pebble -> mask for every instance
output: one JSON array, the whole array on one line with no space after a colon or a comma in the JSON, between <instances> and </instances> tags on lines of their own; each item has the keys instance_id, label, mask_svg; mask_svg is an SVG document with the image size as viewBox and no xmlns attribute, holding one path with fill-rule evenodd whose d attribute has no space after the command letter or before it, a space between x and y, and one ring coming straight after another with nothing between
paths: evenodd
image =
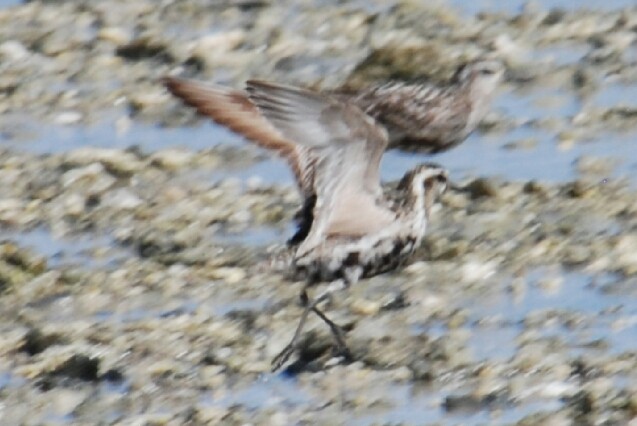
<instances>
[{"instance_id":1,"label":"pebble","mask_svg":"<svg viewBox=\"0 0 637 426\"><path fill-rule=\"evenodd\" d=\"M103 196L102 203L117 210L132 210L136 209L144 204L144 201L139 196L128 189L124 188L120 188L108 192Z\"/></svg>"},{"instance_id":2,"label":"pebble","mask_svg":"<svg viewBox=\"0 0 637 426\"><path fill-rule=\"evenodd\" d=\"M374 315L380 311L381 306L379 302L375 301L368 300L362 299L354 299L350 306L351 311L356 314L369 316Z\"/></svg>"},{"instance_id":3,"label":"pebble","mask_svg":"<svg viewBox=\"0 0 637 426\"><path fill-rule=\"evenodd\" d=\"M246 275L246 271L240 268L224 267L214 269L210 274L211 278L221 280L228 284L233 284L238 283L245 279Z\"/></svg>"},{"instance_id":4,"label":"pebble","mask_svg":"<svg viewBox=\"0 0 637 426\"><path fill-rule=\"evenodd\" d=\"M61 417L72 416L74 411L89 397L89 390L84 390L54 389L48 393L48 398L51 402L53 415Z\"/></svg>"},{"instance_id":5,"label":"pebble","mask_svg":"<svg viewBox=\"0 0 637 426\"><path fill-rule=\"evenodd\" d=\"M76 124L82 121L83 115L76 111L66 111L58 114L54 121L58 124L63 125L69 125Z\"/></svg>"},{"instance_id":6,"label":"pebble","mask_svg":"<svg viewBox=\"0 0 637 426\"><path fill-rule=\"evenodd\" d=\"M85 165L97 162L101 162L108 171L116 174L129 175L141 170L145 164L137 158L137 156L132 153L116 149L104 148L86 147L74 150L67 154L65 159L68 164L73 165Z\"/></svg>"},{"instance_id":7,"label":"pebble","mask_svg":"<svg viewBox=\"0 0 637 426\"><path fill-rule=\"evenodd\" d=\"M193 153L182 149L168 149L166 150L159 151L151 155L151 164L155 165L168 170L179 170L192 164L195 156Z\"/></svg>"},{"instance_id":8,"label":"pebble","mask_svg":"<svg viewBox=\"0 0 637 426\"><path fill-rule=\"evenodd\" d=\"M23 44L16 40L9 40L0 44L0 57L8 61L18 61L25 60L30 54L27 48Z\"/></svg>"},{"instance_id":9,"label":"pebble","mask_svg":"<svg viewBox=\"0 0 637 426\"><path fill-rule=\"evenodd\" d=\"M102 40L104 40L112 43L117 46L125 45L131 42L132 38L131 32L123 28L119 27L105 27L99 30L98 37Z\"/></svg>"}]
</instances>

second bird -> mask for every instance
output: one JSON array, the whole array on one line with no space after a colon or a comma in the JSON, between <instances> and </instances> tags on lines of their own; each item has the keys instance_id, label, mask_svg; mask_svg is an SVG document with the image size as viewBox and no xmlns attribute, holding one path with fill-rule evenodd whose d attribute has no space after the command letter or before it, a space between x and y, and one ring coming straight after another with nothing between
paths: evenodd
<instances>
[{"instance_id":1,"label":"second bird","mask_svg":"<svg viewBox=\"0 0 637 426\"><path fill-rule=\"evenodd\" d=\"M457 69L451 81L445 85L437 85L426 83L389 82L383 85L374 85L357 92L343 93L338 96L355 104L385 127L389 133L389 147L432 154L442 152L452 148L463 142L476 128L488 112L495 91L504 74L504 65L496 60L481 59L466 63Z\"/></svg>"}]
</instances>

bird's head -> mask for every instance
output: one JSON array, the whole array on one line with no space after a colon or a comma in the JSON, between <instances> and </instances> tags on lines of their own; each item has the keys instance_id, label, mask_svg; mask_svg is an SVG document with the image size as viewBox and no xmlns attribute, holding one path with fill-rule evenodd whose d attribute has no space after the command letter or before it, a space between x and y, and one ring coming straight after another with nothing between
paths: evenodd
<instances>
[{"instance_id":1,"label":"bird's head","mask_svg":"<svg viewBox=\"0 0 637 426\"><path fill-rule=\"evenodd\" d=\"M455 76L455 80L462 85L469 85L472 91L482 94L488 94L493 92L504 76L505 66L501 61L493 59L480 59L462 65L457 71Z\"/></svg>"},{"instance_id":2,"label":"bird's head","mask_svg":"<svg viewBox=\"0 0 637 426\"><path fill-rule=\"evenodd\" d=\"M432 207L436 200L447 190L448 182L448 171L436 164L430 163L426 163L420 165L405 175L399 186L408 191L418 199L422 200L424 197L424 205L427 218L429 215Z\"/></svg>"}]
</instances>

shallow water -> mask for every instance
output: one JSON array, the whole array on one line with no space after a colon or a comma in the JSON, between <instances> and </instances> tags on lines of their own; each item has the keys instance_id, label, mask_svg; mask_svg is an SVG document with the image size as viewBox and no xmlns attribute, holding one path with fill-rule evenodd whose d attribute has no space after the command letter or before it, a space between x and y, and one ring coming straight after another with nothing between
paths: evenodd
<instances>
[{"instance_id":1,"label":"shallow water","mask_svg":"<svg viewBox=\"0 0 637 426\"><path fill-rule=\"evenodd\" d=\"M603 350L616 354L628 351L637 351L637 325L630 321L637 313L637 298L635 294L620 295L606 292L603 288L621 278L608 274L597 276L575 271L538 268L527 274L524 278L526 284L520 294L513 294L505 289L496 287L493 293L479 302L467 301L464 306L469 312L469 322L487 318L495 319L495 326L475 325L471 327L470 347L475 356L480 359L506 359L517 351L515 338L524 331L524 321L548 315L555 312L563 313L582 314L595 320L577 326L575 331L564 327L560 322L549 324L541 331L545 337L554 336L567 344L574 355L587 350L586 346L592 342L603 342ZM623 327L616 326L620 322L625 323Z\"/></svg>"},{"instance_id":2,"label":"shallow water","mask_svg":"<svg viewBox=\"0 0 637 426\"><path fill-rule=\"evenodd\" d=\"M559 44L553 44L549 46L536 48L532 53L533 60L543 63L550 63L559 66L567 65L576 63L585 56L589 49L585 45L569 43L561 43Z\"/></svg>"},{"instance_id":3,"label":"shallow water","mask_svg":"<svg viewBox=\"0 0 637 426\"><path fill-rule=\"evenodd\" d=\"M577 160L584 157L612 160L614 165L608 175L597 176L601 181L606 178L627 180L637 186L637 131L592 133L588 140L561 147L554 131L539 128L533 124L549 118L571 120L583 107L583 101L570 92L557 88L546 87L523 93L503 89L495 99L493 108L522 124L509 131L483 134L476 132L457 148L435 156L389 151L381 162L382 179L387 180L399 180L406 171L423 162L436 162L449 169L452 181L481 176L517 181L567 182L578 178ZM34 127L26 117L9 120L8 130L0 134L0 146L39 154L62 153L86 146L123 149L135 147L148 154L167 148L182 148L192 151L203 150L218 145L241 147L249 145L245 140L222 127L204 120L193 127L166 128L142 123L133 123L126 132L118 131L114 121L87 126L63 126L49 125ZM97 265L85 254L92 249L109 246L108 238L81 237L62 239L53 237L44 227L30 232L10 234L21 245L25 245L48 257L52 265L63 263ZM182 179L194 178L212 183L235 177L243 182L252 181L267 185L276 184L292 185L292 175L284 161L264 153L263 160L242 168L224 167L213 169L196 169ZM264 246L284 241L293 234L294 225L290 223L283 227L268 227L254 228L237 233L214 234L221 244L246 244L250 246ZM596 107L605 108L620 105L634 106L637 98L637 85L614 83L601 86L586 102ZM117 253L104 257L99 263L106 264L118 260ZM532 142L524 147L525 141Z\"/></svg>"},{"instance_id":4,"label":"shallow water","mask_svg":"<svg viewBox=\"0 0 637 426\"><path fill-rule=\"evenodd\" d=\"M0 0L0 9L15 6L20 4L24 2L21 0Z\"/></svg>"},{"instance_id":5,"label":"shallow water","mask_svg":"<svg viewBox=\"0 0 637 426\"><path fill-rule=\"evenodd\" d=\"M538 1L518 0L478 0L474 1L454 0L449 0L448 4L467 15L474 15L482 12L491 13L516 14L519 13L528 5L537 10L548 10L555 9L576 10L581 9L599 11L605 11L635 6L633 1L627 0L610 0L606 1L586 0L542 0Z\"/></svg>"},{"instance_id":6,"label":"shallow water","mask_svg":"<svg viewBox=\"0 0 637 426\"><path fill-rule=\"evenodd\" d=\"M637 84L612 80L610 76L608 81L600 81L593 93L585 98L578 97L575 92L559 86L535 86L530 89L513 91L504 86L493 102L493 109L519 124L510 131L482 134L476 132L457 148L432 157L391 151L384 156L382 164L382 177L386 180L397 180L410 168L421 162L430 161L439 163L449 169L451 178L457 180L469 176L498 176L508 180L564 182L578 177L574 162L583 156L617 159L617 166L611 177L621 177L636 182L635 173L637 169L637 144L630 143L637 138L637 130L600 132L587 134L587 140L565 145L558 142L558 131L538 127L536 123L557 119L568 130L569 123L583 110L637 105ZM123 149L135 146L147 154L168 148L181 147L191 151L198 151L217 145L248 146L243 139L224 128L202 119L195 127L168 128L125 120L123 127L112 112L105 121L87 126L35 125L28 117L3 117L0 145L39 154L66 152L84 146ZM238 170L224 169L213 170L202 178L216 181L230 176L244 180L255 178L266 184L278 183L291 184L291 175L284 162L264 154L266 160ZM539 48L531 53L537 58L561 64L577 62L586 52L589 47L579 44L558 44Z\"/></svg>"},{"instance_id":7,"label":"shallow water","mask_svg":"<svg viewBox=\"0 0 637 426\"><path fill-rule=\"evenodd\" d=\"M441 395L413 385L403 384L394 384L386 391L393 405L392 409L379 411L370 415L364 415L357 418L350 424L363 426L381 424L421 424L426 419L427 423L440 422L444 424L460 424L469 426L486 425L502 425L513 424L528 415L546 410L551 410L559 407L559 402L546 401L523 404L511 404L505 407L500 404L494 404L493 408L473 409L465 409L449 412L442 405L443 399Z\"/></svg>"},{"instance_id":8,"label":"shallow water","mask_svg":"<svg viewBox=\"0 0 637 426\"><path fill-rule=\"evenodd\" d=\"M622 277L607 273L601 275L562 268L535 268L516 280L524 281L523 289L513 289L513 277L499 277L488 291L472 298L460 295L451 302L467 316L461 327L468 337L464 345L474 364L507 364L523 349L525 332L539 333L540 339L559 341L568 360L600 354L608 356L637 354L637 293ZM453 181L476 177L494 177L514 181L567 182L581 177L576 164L581 157L610 158L616 163L607 174L597 178L625 179L637 185L637 131L604 130L586 135L586 140L567 144L559 142L559 130L569 130L569 122L585 108L637 107L637 85L608 78L587 98L579 98L571 89L552 86L513 91L504 86L494 101L494 110L518 123L511 131L476 133L455 150L433 157L390 151L382 161L382 177L393 181L420 162L434 161L449 169ZM35 301L24 309L48 313L47 324L65 324L71 320L85 320L88 325L116 330L148 326L201 315L208 324L227 319L233 311L270 312L279 300L271 300L265 290L243 295L221 280L210 279L195 292L185 276L183 287L165 288L163 281L153 286L152 279L142 294L133 294L125 300L100 299L97 306L64 291ZM195 153L215 145L248 146L241 138L204 120L194 127L165 128L133 121L124 132L112 117L90 126L64 126L36 123L27 117L0 118L0 147L42 154L64 153L85 146L126 149L134 146L147 153L180 146ZM572 385L565 381L538 385L556 387L555 395L539 398L535 395L519 401L500 401L452 411L445 410L445 398L472 394L465 376L436 380L434 389L408 381L383 380L382 385L367 391L388 404L353 414L345 403L340 410L351 417L351 424L439 422L443 424L511 424L532 413L561 409L566 403L558 390ZM325 404L340 404L340 395L326 401L324 390L316 389L300 378L282 374L263 374L257 378L199 391L191 404L201 407L219 407L231 411L240 406L252 412L283 407L302 412L320 409ZM0 239L10 240L47 258L49 267L79 266L100 271L124 262L130 254L107 235L56 236L44 226L25 232L3 231ZM234 178L243 182L292 185L291 174L281 159L269 158L246 167L199 168L182 174L175 179L211 182ZM259 247L281 242L292 235L292 223L274 227L253 227L241 232L215 232L212 238L220 244ZM534 60L564 66L579 62L591 48L586 45L560 44L538 48L530 54ZM454 0L447 2L468 15L483 12L517 13L524 5L523 1L482 0L474 2ZM628 0L592 1L547 0L534 3L536 9L567 8L612 9L634 5ZM442 321L434 320L411 330L414 334L425 333L429 339L443 338L454 332ZM94 390L102 396L130 394L128 381L104 382ZM0 391L22 387L26 380L0 366ZM71 415L48 418L52 423L69 424L76 419ZM563 128L556 130L541 126L542 122L555 118ZM621 388L629 387L631 378L612 377ZM378 11L387 6L361 1L359 5ZM206 290L218 284L225 289L209 298ZM604 222L604 235L615 234L608 230L614 224ZM0 0L0 8L20 3ZM116 422L121 414L113 411L112 418ZM572 325L563 318L575 318Z\"/></svg>"},{"instance_id":9,"label":"shallow water","mask_svg":"<svg viewBox=\"0 0 637 426\"><path fill-rule=\"evenodd\" d=\"M600 108L623 107L637 107L637 84L626 84L619 82L611 82L613 83L606 84L595 93L590 101L593 106Z\"/></svg>"},{"instance_id":10,"label":"shallow water","mask_svg":"<svg viewBox=\"0 0 637 426\"><path fill-rule=\"evenodd\" d=\"M390 151L384 156L381 167L383 180L399 180L405 172L419 163L434 161L449 169L452 180L481 176L497 176L507 180L522 181L532 180L558 182L573 180L578 176L574 162L583 156L616 159L617 167L610 177L625 178L634 182L637 168L637 144L631 143L637 136L637 132L607 132L603 134L591 134L588 140L565 147L559 146L555 132L535 127L532 123L539 120L557 117L568 119L576 115L582 106L572 93L547 88L526 94L505 92L496 98L493 107L524 123L509 132L482 134L476 132L457 148L435 156ZM239 146L247 144L243 139L216 125L207 122L195 127L165 128L144 124L133 124L128 132L119 135L112 122L85 127L49 126L39 133L32 128L21 136L0 136L0 146L41 154L66 152L84 146L125 149L134 146L149 154L163 149L179 147L194 151L205 149L220 144ZM284 162L277 158L265 156L266 160L238 170L222 169L211 170L207 177L213 182L229 177L236 177L244 181L254 177L266 184L292 184L292 177ZM591 103L598 107L634 105L636 85L609 85L592 96ZM531 141L531 146L510 148L510 143Z\"/></svg>"},{"instance_id":11,"label":"shallow water","mask_svg":"<svg viewBox=\"0 0 637 426\"><path fill-rule=\"evenodd\" d=\"M557 269L536 268L523 277L527 281L526 292L516 297L495 284L492 294L486 294L478 300L468 300L459 302L469 313L468 321L470 330L467 346L474 360L492 363L509 361L517 352L518 339L525 330L524 321L545 316L553 312L583 314L587 320L572 329L550 321L540 331L543 338L554 338L568 346L568 352L574 357L597 351L613 354L637 352L637 297L607 293L602 289L619 278L611 275L595 276L580 272ZM348 411L349 424L368 425L381 423L398 424L418 424L423 421L470 425L491 424L497 425L514 423L531 414L558 409L565 404L560 395L574 387L569 381L556 381L539 385L537 389L527 389L528 399L514 401L496 400L454 410L446 410L444 399L471 395L472 387L462 378L450 377L443 387L434 391L426 386L409 383L395 383L376 389L367 389L366 398L372 398L376 392L388 404L359 413ZM320 399L305 392L295 384L295 378L287 378L284 374L266 375L249 386L237 388L223 396L208 395L202 403L222 406L235 404L252 409L280 404L291 408L321 405ZM434 339L448 334L446 327L429 326L426 331L429 338ZM497 319L493 326L471 324L474 319L485 320ZM559 279L559 285L548 287L540 283L549 278ZM616 327L620 319L625 319L625 327Z\"/></svg>"},{"instance_id":12,"label":"shallow water","mask_svg":"<svg viewBox=\"0 0 637 426\"><path fill-rule=\"evenodd\" d=\"M129 256L128 252L116 244L109 236L90 234L60 237L54 236L51 231L44 227L39 227L31 230L18 232L6 231L0 231L0 240L11 241L21 248L32 250L36 253L47 258L48 267L73 266L80 266L87 269L96 268L107 268L114 265ZM101 250L101 254L95 254Z\"/></svg>"},{"instance_id":13,"label":"shallow water","mask_svg":"<svg viewBox=\"0 0 637 426\"><path fill-rule=\"evenodd\" d=\"M316 399L298 387L293 380L287 379L281 376L271 375L263 375L250 386L242 388L238 388L231 392L218 393L212 392L202 396L200 403L204 405L218 406L227 408L238 405L251 409L264 408L283 405L289 407L300 406L304 406L316 403Z\"/></svg>"},{"instance_id":14,"label":"shallow water","mask_svg":"<svg viewBox=\"0 0 637 426\"><path fill-rule=\"evenodd\" d=\"M119 130L115 120L107 120L103 122L85 126L44 124L36 124L27 117L14 117L4 118L3 129L0 133L0 145L18 150L38 154L55 154L67 152L86 146L105 148L125 149L132 147L139 147L142 151L150 153L169 148L182 147L191 150L201 150L220 143L239 144L241 139L224 128L202 121L199 126L191 127L168 128L142 123L132 123L123 130Z\"/></svg>"}]
</instances>

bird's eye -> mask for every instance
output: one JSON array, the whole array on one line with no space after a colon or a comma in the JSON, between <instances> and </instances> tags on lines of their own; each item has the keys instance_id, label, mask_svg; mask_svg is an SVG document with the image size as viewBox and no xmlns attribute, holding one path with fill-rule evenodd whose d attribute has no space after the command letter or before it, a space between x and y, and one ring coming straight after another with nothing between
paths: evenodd
<instances>
[{"instance_id":1,"label":"bird's eye","mask_svg":"<svg viewBox=\"0 0 637 426\"><path fill-rule=\"evenodd\" d=\"M484 68L480 70L480 73L484 75L490 75L495 74L495 70L487 68Z\"/></svg>"}]
</instances>

